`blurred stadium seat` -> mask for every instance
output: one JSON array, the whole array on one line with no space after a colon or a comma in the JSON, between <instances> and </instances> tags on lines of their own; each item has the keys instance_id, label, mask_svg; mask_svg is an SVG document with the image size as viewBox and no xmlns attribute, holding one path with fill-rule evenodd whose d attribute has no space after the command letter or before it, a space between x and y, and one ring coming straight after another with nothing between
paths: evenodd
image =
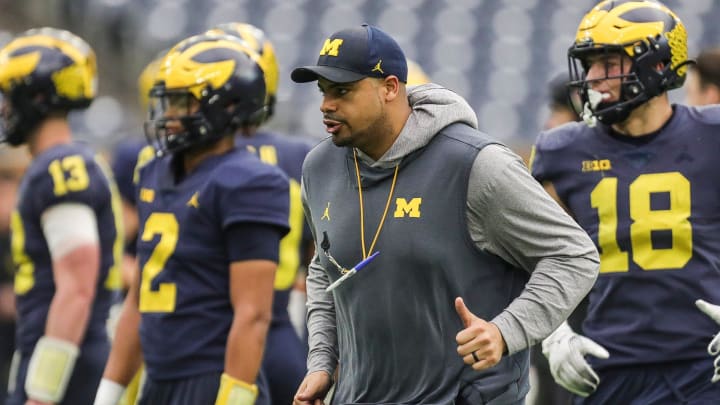
<instances>
[{"instance_id":1,"label":"blurred stadium seat","mask_svg":"<svg viewBox=\"0 0 720 405\"><path fill-rule=\"evenodd\" d=\"M416 60L434 80L466 97L479 116L481 129L512 145L522 145L532 141L546 116L547 83L552 76L567 69L566 52L580 18L596 2L592 0L380 0L238 0L230 3L219 0L26 0L22 2L0 0L5 15L0 18L9 31L0 31L0 43L13 31L37 25L53 25L69 29L89 38L98 53L100 69L100 93L118 101L124 118L104 121L102 114L118 114L114 104L106 100L105 107L89 110L95 117L73 121L99 142L111 142L117 136L138 130L144 116L137 105L135 94L135 78L144 65L158 51L185 37L223 21L248 21L266 31L275 45L281 68L281 77L276 116L270 124L275 130L321 137L325 134L319 111L319 94L313 86L295 86L289 79L289 71L295 66L315 63L319 47L326 35L342 28L366 22L380 26L396 38L410 58ZM720 28L715 22L720 16L720 2L709 0L666 0L666 4L680 15L689 31L690 54L695 55L703 47L717 44ZM109 122L118 127L95 134L101 122ZM673 100L682 101L683 93L678 91Z\"/></svg>"}]
</instances>

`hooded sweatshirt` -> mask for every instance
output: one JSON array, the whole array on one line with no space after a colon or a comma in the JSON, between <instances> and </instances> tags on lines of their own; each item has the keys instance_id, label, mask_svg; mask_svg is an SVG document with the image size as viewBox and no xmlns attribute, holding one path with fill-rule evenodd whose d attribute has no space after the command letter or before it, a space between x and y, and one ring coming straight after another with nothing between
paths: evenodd
<instances>
[{"instance_id":1,"label":"hooded sweatshirt","mask_svg":"<svg viewBox=\"0 0 720 405\"><path fill-rule=\"evenodd\" d=\"M527 349L551 333L571 312L590 289L598 273L598 254L590 239L529 174L521 158L477 130L477 120L470 106L457 94L433 84L409 88L408 97L412 112L395 142L377 162L358 150L334 147L329 137L308 154L303 171L303 203L318 249L308 271L309 373L322 370L332 375L340 359L340 370L335 400L340 403L504 403L522 399L527 391ZM456 352L455 336L464 326L454 309L453 296L463 296L472 313L497 325L506 343L507 353L498 365L482 372L473 371ZM381 254L363 270L329 294L324 289L342 274L332 261L347 269L377 250Z\"/></svg>"}]
</instances>

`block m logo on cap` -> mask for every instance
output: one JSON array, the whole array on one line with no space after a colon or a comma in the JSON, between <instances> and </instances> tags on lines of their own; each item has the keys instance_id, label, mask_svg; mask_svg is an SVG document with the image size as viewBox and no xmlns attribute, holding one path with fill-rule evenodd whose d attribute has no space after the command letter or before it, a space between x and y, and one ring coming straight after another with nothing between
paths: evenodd
<instances>
[{"instance_id":1,"label":"block m logo on cap","mask_svg":"<svg viewBox=\"0 0 720 405\"><path fill-rule=\"evenodd\" d=\"M344 40L342 39L326 39L322 48L320 52L320 56L328 55L329 56L338 56L340 46L341 46Z\"/></svg>"}]
</instances>

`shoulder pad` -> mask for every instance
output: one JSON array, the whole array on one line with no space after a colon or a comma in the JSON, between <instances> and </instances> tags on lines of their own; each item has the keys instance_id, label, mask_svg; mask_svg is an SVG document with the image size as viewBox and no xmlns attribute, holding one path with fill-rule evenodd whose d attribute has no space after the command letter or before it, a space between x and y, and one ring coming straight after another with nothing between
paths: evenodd
<instances>
[{"instance_id":1,"label":"shoulder pad","mask_svg":"<svg viewBox=\"0 0 720 405\"><path fill-rule=\"evenodd\" d=\"M688 115L693 119L704 124L715 125L720 124L720 105L711 105L692 107L688 106L676 105L677 113L683 110L687 111Z\"/></svg>"},{"instance_id":2,"label":"shoulder pad","mask_svg":"<svg viewBox=\"0 0 720 405\"><path fill-rule=\"evenodd\" d=\"M535 146L538 150L545 151L559 150L564 148L571 144L577 140L585 137L591 134L594 129L590 128L585 124L580 122L571 122L552 129L541 132L537 138Z\"/></svg>"}]
</instances>

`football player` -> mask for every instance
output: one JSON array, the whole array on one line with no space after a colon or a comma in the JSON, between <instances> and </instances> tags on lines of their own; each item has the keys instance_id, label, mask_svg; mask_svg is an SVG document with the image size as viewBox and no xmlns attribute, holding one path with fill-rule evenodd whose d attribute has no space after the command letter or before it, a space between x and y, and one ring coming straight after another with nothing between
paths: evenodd
<instances>
[{"instance_id":1,"label":"football player","mask_svg":"<svg viewBox=\"0 0 720 405\"><path fill-rule=\"evenodd\" d=\"M122 198L123 214L125 229L125 253L123 269L123 284L126 289L130 284L130 278L134 276L137 271L137 266L134 262L135 258L135 246L138 227L134 191L133 176L134 170L138 160L138 156L143 148L147 146L146 141L139 139L130 139L120 141L114 148L111 163L112 170L118 186L118 189ZM154 155L154 151L150 151Z\"/></svg>"},{"instance_id":2,"label":"football player","mask_svg":"<svg viewBox=\"0 0 720 405\"><path fill-rule=\"evenodd\" d=\"M155 150L143 139L133 139L123 139L116 145L113 152L112 169L122 200L122 208L125 232L125 245L122 270L123 288L125 294L132 286L136 285L139 272L136 256L136 252L138 225L137 203L135 193L135 184L137 176L137 169L155 156ZM144 111L148 111L149 95L151 89L161 61L168 50L166 49L158 54L143 70L138 79L138 85L140 104ZM144 378L144 372L142 367L128 385L119 405L131 405L135 404L141 382ZM124 297L111 307L108 323L108 333L113 339L117 326L117 322L122 309Z\"/></svg>"},{"instance_id":3,"label":"football player","mask_svg":"<svg viewBox=\"0 0 720 405\"><path fill-rule=\"evenodd\" d=\"M550 111L544 123L543 129L548 130L559 126L565 123L581 120L577 113L579 100L579 96L575 90L568 95L567 81L568 83L567 73L555 75L548 84L549 98L548 106Z\"/></svg>"},{"instance_id":4,"label":"football player","mask_svg":"<svg viewBox=\"0 0 720 405\"><path fill-rule=\"evenodd\" d=\"M135 198L135 184L138 162L141 166L155 156L155 150L143 139L122 139L114 148L112 162L112 170L122 198L123 216L125 227L125 251L123 269L123 282L125 289L129 288L131 278L137 275L137 264L135 260L138 225L137 212L137 202ZM151 89L161 61L168 50L166 49L158 54L142 71L138 79L138 90L141 109L148 112L149 94Z\"/></svg>"},{"instance_id":5,"label":"football player","mask_svg":"<svg viewBox=\"0 0 720 405\"><path fill-rule=\"evenodd\" d=\"M261 125L273 116L278 86L278 76L279 68L273 46L263 31L252 25L244 23L225 23L215 27L209 32L220 32L235 36L246 44L260 56L267 89L266 105L267 114L255 122L249 122L238 130L236 137L236 145L256 153L263 162L278 166L289 177L290 187L290 232L281 240L273 303L273 316L267 339L267 345L263 361L263 371L268 380L270 394L273 404L291 404L297 388L305 377L307 350L290 321L288 307L293 287L298 279L304 283L305 271L298 271L307 265L312 254L312 236L305 223L300 196L300 183L302 164L306 155L313 145L300 137L291 137L260 129Z\"/></svg>"},{"instance_id":6,"label":"football player","mask_svg":"<svg viewBox=\"0 0 720 405\"><path fill-rule=\"evenodd\" d=\"M255 385L271 315L272 291L280 240L288 231L289 199L288 180L278 168L263 163L247 151L235 148L233 136L237 129L265 114L265 84L262 69L243 44L229 36L208 34L191 37L172 48L163 60L151 92L151 114L146 129L150 144L157 148L159 156L141 167L138 174L137 199L139 218L138 257L141 274L139 286L128 293L111 355L95 403L115 404L143 358L147 377L138 402L142 405L254 404L258 391Z\"/></svg>"},{"instance_id":7,"label":"football player","mask_svg":"<svg viewBox=\"0 0 720 405\"><path fill-rule=\"evenodd\" d=\"M12 259L10 236L10 223L11 213L15 207L18 188L24 172L29 165L30 157L26 147L12 148L0 147L0 398L4 399L7 392L7 385L15 347L16 318L15 297L13 282L15 270Z\"/></svg>"},{"instance_id":8,"label":"football player","mask_svg":"<svg viewBox=\"0 0 720 405\"><path fill-rule=\"evenodd\" d=\"M703 50L697 57L695 65L691 65L688 74L688 83L686 89L686 104L699 106L720 103L720 70L718 66L720 62L720 48L715 47ZM714 373L712 379L713 383L720 381L720 332L713 339L708 346L708 353L715 358L714 363ZM717 323L720 324L720 305L711 304L701 299L695 302L699 309L706 314Z\"/></svg>"},{"instance_id":9,"label":"football player","mask_svg":"<svg viewBox=\"0 0 720 405\"><path fill-rule=\"evenodd\" d=\"M96 94L96 61L94 52L84 40L67 31L51 28L40 28L23 32L0 50L0 90L2 94L2 140L14 146L27 144L33 160L21 182L16 209L11 216L12 250L16 270L14 287L17 299L18 327L16 346L20 356L15 380L10 382L8 405L64 404L71 405L92 403L110 349L105 324L112 298L120 285L119 269L123 236L119 196L107 165L86 145L74 142L67 116L70 111L88 108Z\"/></svg>"},{"instance_id":10,"label":"football player","mask_svg":"<svg viewBox=\"0 0 720 405\"><path fill-rule=\"evenodd\" d=\"M717 213L720 184L717 180L720 121L720 108L695 109L669 103L667 91L683 86L688 64L686 28L676 14L657 1L601 1L581 20L575 41L568 51L572 87L580 90L583 122L573 123L539 134L531 167L536 179L551 184L566 207L596 243L600 252L600 275L589 296L589 305L581 334L564 323L542 343L555 381L581 397L576 403L594 404L647 403L715 404L720 396L720 385L711 384L714 366L705 349L719 327L694 306L697 299L720 303L720 217Z\"/></svg>"}]
</instances>

